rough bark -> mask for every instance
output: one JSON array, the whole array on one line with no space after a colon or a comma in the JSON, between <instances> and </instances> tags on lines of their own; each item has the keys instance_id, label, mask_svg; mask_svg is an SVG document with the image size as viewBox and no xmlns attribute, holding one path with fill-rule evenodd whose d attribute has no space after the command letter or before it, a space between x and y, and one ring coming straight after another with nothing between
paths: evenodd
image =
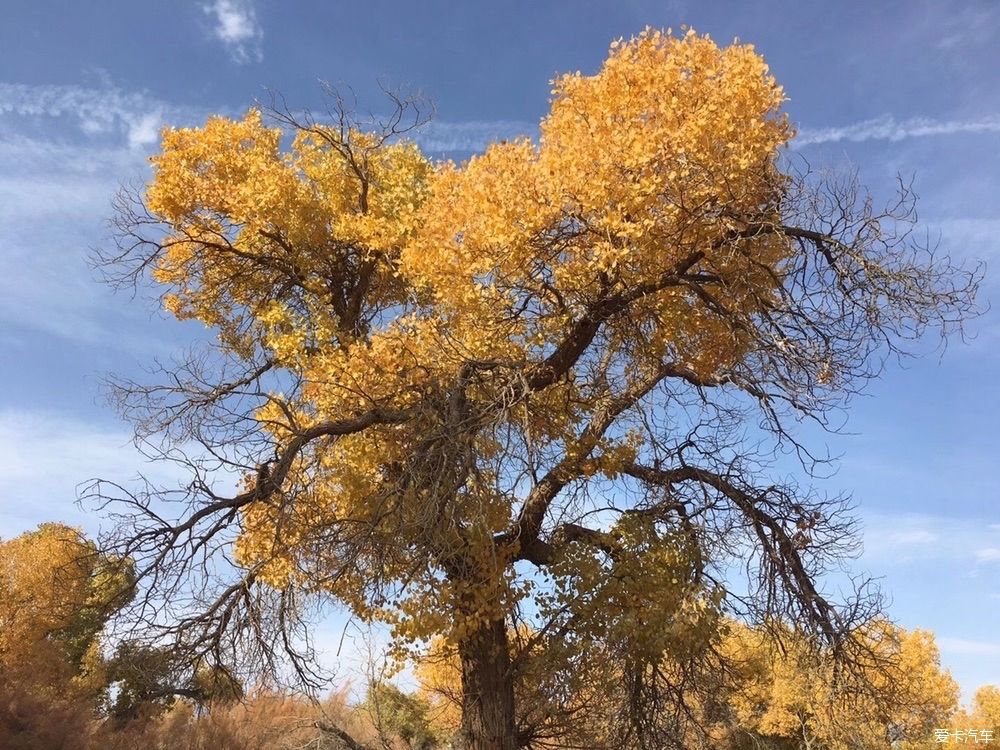
<instances>
[{"instance_id":1,"label":"rough bark","mask_svg":"<svg viewBox=\"0 0 1000 750\"><path fill-rule=\"evenodd\" d=\"M501 619L492 621L470 635L459 644L463 687L462 730L465 750L515 750L518 746L514 710L513 677L505 622Z\"/></svg>"}]
</instances>

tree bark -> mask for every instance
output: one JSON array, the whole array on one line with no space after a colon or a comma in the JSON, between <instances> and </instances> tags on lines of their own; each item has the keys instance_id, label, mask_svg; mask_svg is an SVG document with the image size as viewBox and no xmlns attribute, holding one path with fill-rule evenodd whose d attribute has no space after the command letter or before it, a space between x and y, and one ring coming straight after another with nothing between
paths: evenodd
<instances>
[{"instance_id":1,"label":"tree bark","mask_svg":"<svg viewBox=\"0 0 1000 750\"><path fill-rule=\"evenodd\" d=\"M485 625L459 643L459 649L462 671L463 700L462 707L462 730L465 750L515 750L518 746L514 710L513 677L506 626L502 618Z\"/></svg>"}]
</instances>

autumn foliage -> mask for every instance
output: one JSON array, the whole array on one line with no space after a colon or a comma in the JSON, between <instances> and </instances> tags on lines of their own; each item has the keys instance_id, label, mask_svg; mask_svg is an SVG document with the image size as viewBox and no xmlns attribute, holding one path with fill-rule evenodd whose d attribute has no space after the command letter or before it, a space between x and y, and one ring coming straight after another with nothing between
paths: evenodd
<instances>
[{"instance_id":1,"label":"autumn foliage","mask_svg":"<svg viewBox=\"0 0 1000 750\"><path fill-rule=\"evenodd\" d=\"M241 120L213 117L201 128L166 128L146 191L120 204L118 246L100 258L113 279L157 282L170 313L208 325L216 339L205 350L177 363L162 384L120 382L113 394L140 437L192 472L182 491L95 486L95 495L122 507L116 554L136 562L141 604L132 613L157 612L145 631L197 665L256 663L274 670L280 651L307 682L314 665L301 637L307 602L334 602L362 620L386 625L400 666L439 647L457 667L461 743L476 749L555 746L658 747L689 742L725 676L757 648L767 668L749 683L787 685L791 695L763 711L728 704L743 732L784 736L797 727L826 742L834 731L811 711L824 700L783 673L818 655L885 693L885 674L864 670L886 647L900 657L922 648L883 628L878 597L865 585L839 603L824 591L822 573L855 550L849 503L767 475L769 455L794 448L807 475L816 462L792 429L796 418L826 423L829 413L929 328L947 334L973 313L976 280L912 239L913 197L906 191L881 211L852 179L825 180L790 166L783 150L795 134L781 108L785 96L752 46L650 30L614 44L598 73L558 76L538 137L496 143L461 164L429 161L412 137L423 120L413 102L391 94L391 116L360 124L337 97L327 119L277 106L251 109ZM217 494L213 468L241 474L239 493ZM757 632L789 639L792 656L777 660ZM750 627L737 654L727 652L727 628ZM926 728L901 713L873 721ZM579 716L596 721L581 740ZM937 664L928 646L922 656L932 673ZM177 518L158 509L177 499Z\"/></svg>"},{"instance_id":2,"label":"autumn foliage","mask_svg":"<svg viewBox=\"0 0 1000 750\"><path fill-rule=\"evenodd\" d=\"M139 747L172 750L283 750L344 747L330 727L345 731L363 748L386 747L402 750L443 750L460 736L463 688L460 659L454 647L440 637L417 664L418 691L409 694L386 681L370 685L362 698L351 699L345 689L318 702L271 690L254 690L244 697L218 691L154 696L148 689L159 670L152 655L109 646L105 626L116 592L129 581L80 532L60 524L49 524L0 544L0 616L6 640L0 670L0 746L14 750L128 750ZM883 622L855 635L873 645L867 670L862 675L837 675L837 662L823 658L792 632L779 640L771 633L730 621L721 624L717 645L730 672L715 675L710 693L691 685L688 698L697 719L689 728L688 746L705 744L736 750L762 746L841 749L903 747L914 750L931 747L934 729L1000 730L1000 691L991 685L980 688L970 709L959 709L956 682L941 668L932 633L905 630ZM524 627L510 634L513 661L517 666L518 726L531 729L531 742L540 747L598 747L608 743L617 703L613 695L621 670L606 646L595 645L575 674L551 673L551 653L534 645L537 634ZM147 693L141 691L126 665L147 674ZM120 707L127 696L131 710L125 714Z\"/></svg>"}]
</instances>

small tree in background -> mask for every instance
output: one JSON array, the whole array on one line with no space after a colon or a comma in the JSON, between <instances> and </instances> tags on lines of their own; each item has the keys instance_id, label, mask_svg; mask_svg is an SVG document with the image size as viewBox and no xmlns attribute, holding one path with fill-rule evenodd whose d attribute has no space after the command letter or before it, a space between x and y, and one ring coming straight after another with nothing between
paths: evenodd
<instances>
[{"instance_id":1,"label":"small tree in background","mask_svg":"<svg viewBox=\"0 0 1000 750\"><path fill-rule=\"evenodd\" d=\"M44 523L36 529L0 543L0 681L37 692L64 698L96 695L106 688L106 666L100 640L107 621L128 601L133 583L130 566L100 552L95 544L76 529L60 523Z\"/></svg>"}]
</instances>

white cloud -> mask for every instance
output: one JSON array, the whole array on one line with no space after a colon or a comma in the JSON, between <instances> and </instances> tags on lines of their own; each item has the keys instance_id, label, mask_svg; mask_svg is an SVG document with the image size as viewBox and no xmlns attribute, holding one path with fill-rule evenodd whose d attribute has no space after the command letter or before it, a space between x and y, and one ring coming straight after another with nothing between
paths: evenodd
<instances>
[{"instance_id":1,"label":"white cloud","mask_svg":"<svg viewBox=\"0 0 1000 750\"><path fill-rule=\"evenodd\" d=\"M1000 561L1000 548L991 547L977 549L975 552L975 558L978 563L987 563Z\"/></svg>"},{"instance_id":2,"label":"white cloud","mask_svg":"<svg viewBox=\"0 0 1000 750\"><path fill-rule=\"evenodd\" d=\"M106 221L112 214L111 199L122 181L142 175L147 166L140 152L127 146L75 145L0 133L0 328L55 336L77 345L99 345L104 348L121 347L147 351L164 343L151 335L147 309L113 297L108 289L98 283L87 263L88 249L108 240Z\"/></svg>"},{"instance_id":3,"label":"white cloud","mask_svg":"<svg viewBox=\"0 0 1000 750\"><path fill-rule=\"evenodd\" d=\"M933 548L938 539L938 534L931 529L938 528L931 518L910 514L895 516L871 512L864 516L863 541L864 545L863 556L866 562L898 562L912 559L912 555L920 548Z\"/></svg>"},{"instance_id":4,"label":"white cloud","mask_svg":"<svg viewBox=\"0 0 1000 750\"><path fill-rule=\"evenodd\" d=\"M913 529L906 531L896 532L889 534L888 542L892 545L899 546L930 544L938 541L938 535L930 531L922 529Z\"/></svg>"},{"instance_id":5,"label":"white cloud","mask_svg":"<svg viewBox=\"0 0 1000 750\"><path fill-rule=\"evenodd\" d=\"M165 104L144 93L123 91L113 86L98 88L69 85L30 85L11 83L0 83L0 115L51 120L68 120L75 123L83 134L94 137L99 136L121 137L135 150L147 147L156 141L168 109Z\"/></svg>"},{"instance_id":6,"label":"white cloud","mask_svg":"<svg viewBox=\"0 0 1000 750\"><path fill-rule=\"evenodd\" d=\"M52 411L0 408L0 523L0 537L7 538L46 521L58 520L81 525L90 532L96 532L100 517L87 513L76 505L77 493L92 480L99 478L128 486L141 474L157 486L173 487L182 486L191 479L184 467L164 461L150 462L133 444L126 425L91 422L70 414ZM236 481L230 474L218 473L216 491L222 493L234 491Z\"/></svg>"},{"instance_id":7,"label":"white cloud","mask_svg":"<svg viewBox=\"0 0 1000 750\"><path fill-rule=\"evenodd\" d=\"M976 45L993 43L1000 24L1000 16L995 5L987 4L977 7L975 3L965 7L954 6L941 13L924 15L925 23L933 24L933 34L935 47L949 52L956 50L962 55L967 54L966 50Z\"/></svg>"},{"instance_id":8,"label":"white cloud","mask_svg":"<svg viewBox=\"0 0 1000 750\"><path fill-rule=\"evenodd\" d=\"M263 31L256 18L256 12L250 0L215 0L209 5L203 6L204 11L214 17L213 35L224 44L233 60L238 63L260 62L263 58L261 47Z\"/></svg>"},{"instance_id":9,"label":"white cloud","mask_svg":"<svg viewBox=\"0 0 1000 750\"><path fill-rule=\"evenodd\" d=\"M93 531L96 523L75 505L77 486L89 479L100 476L120 480L131 479L142 464L141 456L131 445L125 430L90 424L70 416L47 412L0 410L0 485L4 488L0 503L0 537L9 537L45 521L57 520L80 524Z\"/></svg>"},{"instance_id":10,"label":"white cloud","mask_svg":"<svg viewBox=\"0 0 1000 750\"><path fill-rule=\"evenodd\" d=\"M5 324L45 332L78 342L99 343L112 332L104 324L106 301L86 265L87 246L102 233L101 219L110 214L110 199L116 184L112 177L102 174L75 173L57 170L50 161L47 169L40 170L35 176L0 174L0 318ZM0 143L0 162L15 149L6 143Z\"/></svg>"},{"instance_id":11,"label":"white cloud","mask_svg":"<svg viewBox=\"0 0 1000 750\"><path fill-rule=\"evenodd\" d=\"M1000 657L1000 643L980 641L950 637L938 637L937 643L943 653L988 657Z\"/></svg>"},{"instance_id":12,"label":"white cloud","mask_svg":"<svg viewBox=\"0 0 1000 750\"><path fill-rule=\"evenodd\" d=\"M965 257L984 258L998 253L996 238L1000 235L1000 218L986 217L959 217L938 219L929 216L924 222L926 227L933 233L939 233L941 241L958 251ZM997 529L1000 529L1000 524L996 524Z\"/></svg>"},{"instance_id":13,"label":"white cloud","mask_svg":"<svg viewBox=\"0 0 1000 750\"><path fill-rule=\"evenodd\" d=\"M162 116L161 112L157 111L144 115L132 124L128 133L128 141L130 146L140 148L152 145L157 142L162 124Z\"/></svg>"},{"instance_id":14,"label":"white cloud","mask_svg":"<svg viewBox=\"0 0 1000 750\"><path fill-rule=\"evenodd\" d=\"M889 566L906 565L934 560L942 564L968 565L971 561L982 562L992 561L991 554L995 553L1000 557L1000 550L994 549L996 534L982 519L969 519L913 513L891 514L870 510L863 513L864 530L863 534L864 548L862 559L866 564L881 569Z\"/></svg>"},{"instance_id":15,"label":"white cloud","mask_svg":"<svg viewBox=\"0 0 1000 750\"><path fill-rule=\"evenodd\" d=\"M815 144L832 143L845 141L858 142L877 140L899 141L908 138L968 133L1000 133L1000 116L987 116L979 119L961 120L939 120L921 117L898 121L890 115L884 115L880 117L848 125L825 128L802 128L792 143L793 148L800 148Z\"/></svg>"},{"instance_id":16,"label":"white cloud","mask_svg":"<svg viewBox=\"0 0 1000 750\"><path fill-rule=\"evenodd\" d=\"M414 134L414 138L423 150L430 153L471 152L480 151L492 142L504 139L512 139L521 135L534 135L537 131L537 125L525 121L500 120L496 121L469 121L465 122L431 121Z\"/></svg>"},{"instance_id":17,"label":"white cloud","mask_svg":"<svg viewBox=\"0 0 1000 750\"><path fill-rule=\"evenodd\" d=\"M149 166L145 158L165 119L185 124L202 116L190 108L173 107L144 93L126 92L110 84L100 87L0 83L0 328L5 328L5 344L36 333L51 334L78 345L99 344L103 350L125 347L136 350L160 349L164 341L149 332L148 309L111 296L108 289L97 283L87 261L89 248L106 243L112 198L122 182L147 176Z\"/></svg>"}]
</instances>

